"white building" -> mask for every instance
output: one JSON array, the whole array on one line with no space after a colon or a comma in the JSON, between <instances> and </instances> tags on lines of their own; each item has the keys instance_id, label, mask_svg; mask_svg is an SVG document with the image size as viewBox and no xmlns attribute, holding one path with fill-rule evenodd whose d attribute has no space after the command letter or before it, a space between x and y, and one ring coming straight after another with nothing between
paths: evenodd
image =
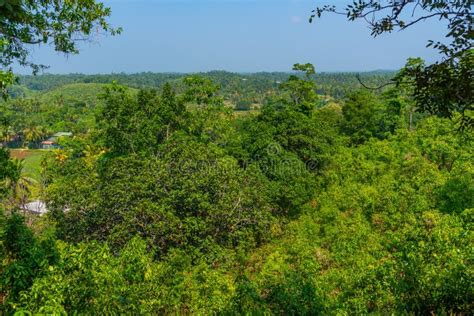
<instances>
[{"instance_id":1,"label":"white building","mask_svg":"<svg viewBox=\"0 0 474 316\"><path fill-rule=\"evenodd\" d=\"M32 214L43 215L48 212L46 205L43 201L40 200L36 200L23 205L22 210L25 211L32 213Z\"/></svg>"}]
</instances>

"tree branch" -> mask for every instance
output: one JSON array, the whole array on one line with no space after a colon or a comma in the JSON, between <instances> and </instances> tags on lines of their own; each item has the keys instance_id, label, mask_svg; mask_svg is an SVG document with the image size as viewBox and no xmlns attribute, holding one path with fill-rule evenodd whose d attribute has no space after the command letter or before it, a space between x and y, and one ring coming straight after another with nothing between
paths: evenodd
<instances>
[{"instance_id":1,"label":"tree branch","mask_svg":"<svg viewBox=\"0 0 474 316\"><path fill-rule=\"evenodd\" d=\"M356 74L356 77L358 81L365 89L372 90L379 90L387 86L397 84L394 81L394 79L391 79L392 81L381 85L376 87L370 87L363 83L360 77L360 74Z\"/></svg>"}]
</instances>

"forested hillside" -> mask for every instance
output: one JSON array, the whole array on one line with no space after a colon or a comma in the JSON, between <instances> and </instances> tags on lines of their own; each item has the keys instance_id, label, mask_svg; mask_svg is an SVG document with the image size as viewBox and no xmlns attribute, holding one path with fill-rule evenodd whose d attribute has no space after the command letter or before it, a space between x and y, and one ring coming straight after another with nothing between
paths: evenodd
<instances>
[{"instance_id":1,"label":"forested hillside","mask_svg":"<svg viewBox=\"0 0 474 316\"><path fill-rule=\"evenodd\" d=\"M374 94L365 90L353 90L337 103L323 104L313 81L303 76L293 76L283 82L260 110L244 116L236 116L233 109L226 106L217 84L198 75L184 78L178 94L169 83L158 89L134 90L117 84L95 87L103 89L95 108L94 122L90 129L65 142L62 149L47 153L42 164L42 197L46 202L50 213L41 217L28 216L30 225L24 225L21 212L4 218L2 291L4 312L27 311L35 313L158 313L162 314L255 313L295 314L384 313L465 313L473 308L472 219L474 204L473 131L458 132L454 122L447 119L412 114L413 102L401 88ZM19 169L12 164L3 177L18 185L4 188L14 193L4 204L8 211L22 195L21 180L8 173ZM65 85L69 91L87 84ZM42 97L58 98L54 91Z\"/></svg>"},{"instance_id":2,"label":"forested hillside","mask_svg":"<svg viewBox=\"0 0 474 316\"><path fill-rule=\"evenodd\" d=\"M110 75L57 75L23 76L19 78L19 85L10 87L10 97L8 101L0 101L0 111L2 118L0 133L0 141L5 143L11 140L15 140L14 144L9 145L17 147L21 145L33 147L53 133L67 131L77 134L86 133L95 125L96 106L104 87L107 83L116 82L129 87L133 90L137 88L147 89L151 88L160 89L166 83L171 84L178 93L183 93L186 89L185 79L191 75L179 74L164 74L142 73L133 75L118 74ZM280 86L291 74L287 73L273 73L239 74L224 72L211 72L199 76L214 82L219 89L215 92L224 100L226 105L237 111L246 111L258 109L265 104L271 102L273 98L277 97ZM335 73L333 74L319 74L311 79L315 84L315 92L321 95L317 103L317 107L339 100L355 89L362 88L355 73ZM364 84L379 86L388 82L393 74L389 72L361 73L360 78Z\"/></svg>"},{"instance_id":3,"label":"forested hillside","mask_svg":"<svg viewBox=\"0 0 474 316\"><path fill-rule=\"evenodd\" d=\"M346 33L334 19L304 39L296 32L309 32L300 15L288 16L304 5L303 1L200 1L107 1L119 8L131 27L123 43L107 39L108 54L96 50L80 63L81 71L141 69L161 69L158 65L204 70L226 63L257 69L281 69L280 65L295 56L314 56L311 47L331 55L322 57L323 69L341 69L337 62L352 60L352 69L395 62L401 55L406 64L397 71L319 73L311 63L295 64L290 72L233 73L224 71L177 73L45 74L34 48L46 45L62 55L77 54L101 35L119 35L123 28L110 25L111 8L96 0L0 0L0 291L0 315L363 315L474 315L474 98L474 52L472 48L472 2L437 0L361 0L337 6L329 1L307 14L311 23L326 15L365 23L374 38L425 23L424 32L444 30L441 41L427 39L427 47L435 48L440 58L413 58L407 53L417 51L413 34L377 51L375 42L357 41L358 26ZM31 69L32 76L17 76L19 69Z\"/></svg>"},{"instance_id":4,"label":"forested hillside","mask_svg":"<svg viewBox=\"0 0 474 316\"><path fill-rule=\"evenodd\" d=\"M190 74L168 73L150 73L126 74L122 73L103 75L89 75L79 74L57 75L45 74L38 76L20 76L18 85L11 88L15 96L29 94L20 91L25 88L34 92L47 91L70 84L81 83L108 83L115 81L126 86L138 88L160 88L166 83L177 83ZM277 88L278 84L287 80L291 73L280 72L266 73L234 73L222 71L213 71L197 74L209 78L221 87L221 93L230 100L237 101L241 98L248 99L253 98L257 101L261 101L262 94L270 93ZM341 73L319 73L313 79L317 85L318 93L336 98L342 98L348 91L362 87L357 79L357 73L339 72ZM375 72L367 72L359 74L365 84L376 87L389 82L395 71L377 71Z\"/></svg>"}]
</instances>

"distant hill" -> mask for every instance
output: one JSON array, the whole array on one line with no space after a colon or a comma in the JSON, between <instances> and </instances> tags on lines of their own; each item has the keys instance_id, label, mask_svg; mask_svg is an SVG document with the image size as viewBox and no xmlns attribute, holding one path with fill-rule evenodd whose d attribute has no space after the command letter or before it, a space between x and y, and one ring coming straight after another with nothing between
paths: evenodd
<instances>
[{"instance_id":1,"label":"distant hill","mask_svg":"<svg viewBox=\"0 0 474 316\"><path fill-rule=\"evenodd\" d=\"M95 75L73 74L61 75L47 74L36 76L20 76L19 85L12 88L12 97L25 97L34 96L39 94L41 99L46 101L63 102L68 105L79 100L88 105L96 103L97 97L105 85L114 82L137 89L144 88L161 88L165 82L171 83L179 92L183 88L181 84L183 78L192 74L176 73L158 73L145 72L132 74L119 73L115 74L99 74ZM292 72L284 72L235 73L223 71L212 71L198 74L209 78L221 87L221 94L227 102L234 104L244 103L255 104L263 104L268 96L275 95L280 83L286 81ZM345 72L317 73L313 79L317 86L317 93L321 95L330 96L336 99L343 98L348 92L363 87L357 79L357 73ZM361 78L365 85L375 87L385 84L394 76L395 71L386 71L378 70L371 72L360 73Z\"/></svg>"},{"instance_id":2,"label":"distant hill","mask_svg":"<svg viewBox=\"0 0 474 316\"><path fill-rule=\"evenodd\" d=\"M34 95L38 91L34 91L25 86L21 85L14 85L8 88L8 94L10 98L21 98L30 97Z\"/></svg>"},{"instance_id":3,"label":"distant hill","mask_svg":"<svg viewBox=\"0 0 474 316\"><path fill-rule=\"evenodd\" d=\"M87 106L91 106L97 103L98 97L103 91L107 84L93 83L75 83L73 84L67 84L63 86L58 87L50 91L39 94L39 99L44 102L53 102L58 103L69 104L77 102L81 102L86 104Z\"/></svg>"}]
</instances>

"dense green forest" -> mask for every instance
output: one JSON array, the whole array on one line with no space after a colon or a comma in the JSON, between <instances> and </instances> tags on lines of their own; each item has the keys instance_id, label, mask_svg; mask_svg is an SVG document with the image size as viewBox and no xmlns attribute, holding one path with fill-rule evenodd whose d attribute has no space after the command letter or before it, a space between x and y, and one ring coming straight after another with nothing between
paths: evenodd
<instances>
[{"instance_id":1,"label":"dense green forest","mask_svg":"<svg viewBox=\"0 0 474 316\"><path fill-rule=\"evenodd\" d=\"M429 65L420 58L410 58L401 70L360 73L318 73L312 64L296 64L289 73L233 73L222 71L189 74L167 73L15 76L12 66L21 65L36 74L47 67L32 60L33 45L50 44L57 53L79 54L78 42L90 42L99 33L118 35L123 29L109 25L110 8L95 0L54 1L0 0L0 171L0 315L46 314L271 315L471 315L474 311L474 151L472 13L472 1L390 0L360 0L339 8L328 3L311 11L310 23L326 14L341 14L349 20L366 22L373 36L399 31L433 18L447 27L444 42L427 42L443 56Z\"/></svg>"},{"instance_id":2,"label":"dense green forest","mask_svg":"<svg viewBox=\"0 0 474 316\"><path fill-rule=\"evenodd\" d=\"M112 74L91 75L77 74L59 75L45 74L38 76L19 76L17 85L10 88L10 96L28 96L36 92L49 91L69 84L84 83L109 83L114 81L127 86L137 88L160 88L166 83L173 83L178 84L189 74L169 73L150 73L124 74L125 73ZM259 73L232 73L224 71L213 71L205 73L195 74L209 78L221 87L220 93L224 95L226 99L232 100L234 103L240 100L252 100L256 103L261 103L266 95L271 94L278 88L279 83L284 82L292 74L287 72ZM316 89L319 94L340 98L344 96L347 92L362 87L357 78L358 73L320 73L312 79L317 84ZM375 71L358 74L365 83L372 86L377 86L389 82L395 73L394 71Z\"/></svg>"},{"instance_id":3,"label":"dense green forest","mask_svg":"<svg viewBox=\"0 0 474 316\"><path fill-rule=\"evenodd\" d=\"M35 313L149 313L158 314L264 313L287 314L406 313L466 313L473 310L472 224L474 205L473 130L458 131L454 120L413 113L413 101L403 88L393 88L377 94L360 88L327 105L310 77L293 75L283 81L258 110L241 116L225 103L225 95L211 79L200 76L185 77L177 87L174 78L160 88L138 90L117 84L68 83L62 91L74 94L75 88L94 87L91 91L102 90L97 99L85 97L84 104L70 104L63 108L92 123L71 139L64 140L62 149L47 152L42 163L41 198L47 202L48 214L38 217L15 211L2 219L2 308L5 313L24 311ZM9 214L25 193L19 164L2 157L8 186L4 187L5 207ZM61 98L54 88L34 99L13 99L2 105L7 108L17 104L54 104ZM55 119L44 115L45 126ZM94 108L93 115L83 109Z\"/></svg>"},{"instance_id":4,"label":"dense green forest","mask_svg":"<svg viewBox=\"0 0 474 316\"><path fill-rule=\"evenodd\" d=\"M186 88L185 79L191 75L181 74L142 73L130 75L121 74L113 75L57 75L23 76L19 77L19 84L9 88L9 100L5 102L0 101L0 112L2 116L0 131L0 141L12 147L34 146L55 132L69 131L78 134L87 132L95 125L96 106L105 84L116 82L132 88L142 89L153 88L160 89L166 83L171 84L178 93L184 92ZM239 74L224 72L210 72L199 76L212 81L219 87L218 95L222 97L226 105L237 111L245 111L257 109L277 96L281 84L289 78L290 73L275 73ZM362 87L355 73L334 73L332 74L319 74L311 79L315 84L315 92L321 95L317 102L319 106L340 100L349 92ZM373 72L360 74L360 80L369 85L376 86L389 82L394 73L390 72Z\"/></svg>"}]
</instances>

